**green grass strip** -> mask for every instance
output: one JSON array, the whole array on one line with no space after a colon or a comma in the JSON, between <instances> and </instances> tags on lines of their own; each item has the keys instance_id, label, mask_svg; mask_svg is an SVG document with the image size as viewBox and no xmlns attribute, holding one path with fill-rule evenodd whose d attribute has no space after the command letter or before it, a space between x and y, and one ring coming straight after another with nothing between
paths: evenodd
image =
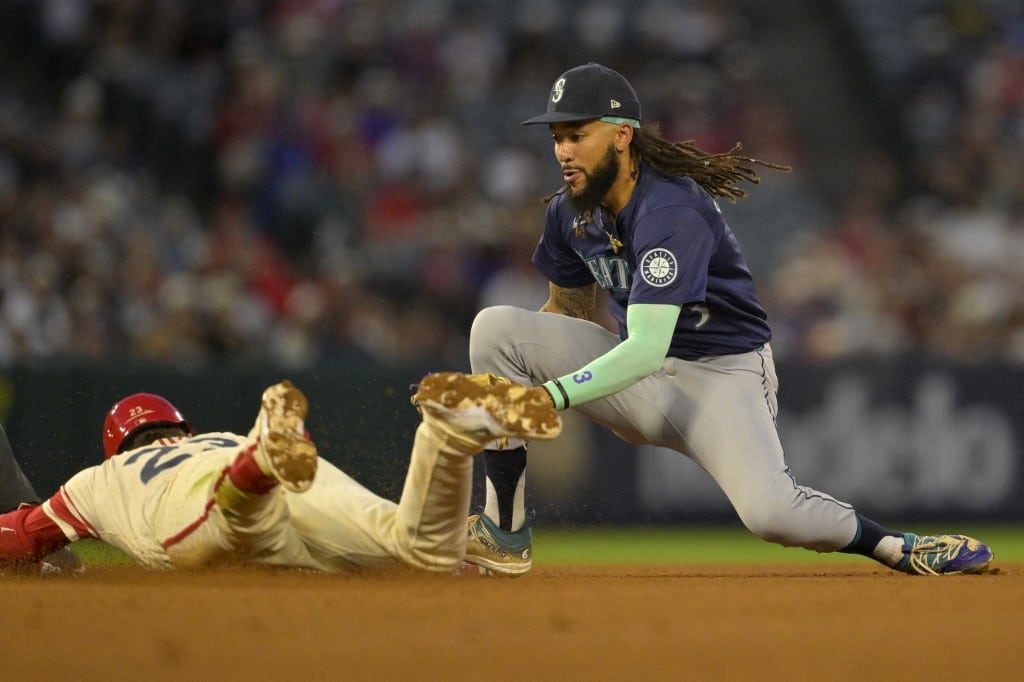
<instances>
[{"instance_id":1,"label":"green grass strip","mask_svg":"<svg viewBox=\"0 0 1024 682\"><path fill-rule=\"evenodd\" d=\"M590 564L701 563L706 564L847 562L855 559L850 555L839 553L823 554L798 548L788 548L763 541L742 528L673 527L655 527L619 528L595 527L591 528L573 528L537 529L534 533L534 561L538 564ZM918 533L940 533L952 529L983 541L992 547L998 561L1024 561L1024 527L1001 525L964 527L953 524L913 528Z\"/></svg>"},{"instance_id":2,"label":"green grass strip","mask_svg":"<svg viewBox=\"0 0 1024 682\"><path fill-rule=\"evenodd\" d=\"M798 548L786 548L761 540L742 528L736 527L616 527L539 528L534 533L535 564L649 564L672 563L705 564L841 562L855 560L849 555L838 553L821 554ZM920 533L939 533L952 529L988 543L996 554L996 561L1024 561L1024 527L1012 525L960 526L953 524L913 528ZM119 550L96 540L82 540L71 546L88 566L129 565L133 562Z\"/></svg>"}]
</instances>

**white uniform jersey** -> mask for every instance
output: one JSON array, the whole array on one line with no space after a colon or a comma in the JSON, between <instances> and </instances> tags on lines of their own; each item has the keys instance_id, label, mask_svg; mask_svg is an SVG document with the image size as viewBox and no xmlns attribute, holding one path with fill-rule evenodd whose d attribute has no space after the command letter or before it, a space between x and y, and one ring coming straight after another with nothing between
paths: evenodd
<instances>
[{"instance_id":1,"label":"white uniform jersey","mask_svg":"<svg viewBox=\"0 0 1024 682\"><path fill-rule=\"evenodd\" d=\"M170 567L167 546L204 519L209 507L215 480L237 456L247 439L237 434L219 432L202 434L187 439L165 440L112 457L101 464L81 471L67 482L54 497L44 503L44 510L72 541L87 537L99 539L124 551L142 565L153 567Z\"/></svg>"},{"instance_id":2,"label":"white uniform jersey","mask_svg":"<svg viewBox=\"0 0 1024 682\"><path fill-rule=\"evenodd\" d=\"M362 568L382 568L402 564L430 571L451 572L460 564L465 550L465 516L471 494L472 458L466 454L465 437L456 438L443 427L421 423L417 429L402 498L398 503L375 494L321 457L315 481L305 493L292 493L278 486L268 494L254 497L246 508L225 514L218 503L216 491L238 453L254 444L253 437L221 432L199 434L186 439L166 440L118 455L73 476L42 508L70 540L97 538L124 551L142 565L156 568L191 567L227 560L339 572Z\"/></svg>"}]
</instances>

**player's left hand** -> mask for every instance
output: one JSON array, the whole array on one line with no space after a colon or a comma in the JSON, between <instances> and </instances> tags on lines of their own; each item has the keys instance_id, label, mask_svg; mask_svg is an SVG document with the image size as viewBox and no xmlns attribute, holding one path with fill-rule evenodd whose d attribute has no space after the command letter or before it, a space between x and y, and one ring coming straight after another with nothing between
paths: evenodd
<instances>
[{"instance_id":1,"label":"player's left hand","mask_svg":"<svg viewBox=\"0 0 1024 682\"><path fill-rule=\"evenodd\" d=\"M39 563L39 575L79 575L85 572L85 567L79 556L72 550L68 547L64 547L45 556Z\"/></svg>"}]
</instances>

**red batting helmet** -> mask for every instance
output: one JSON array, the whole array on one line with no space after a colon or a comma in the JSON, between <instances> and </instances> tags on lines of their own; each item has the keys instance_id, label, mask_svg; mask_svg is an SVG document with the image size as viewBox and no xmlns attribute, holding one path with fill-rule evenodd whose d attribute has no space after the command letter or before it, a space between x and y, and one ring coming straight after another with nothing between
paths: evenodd
<instances>
[{"instance_id":1,"label":"red batting helmet","mask_svg":"<svg viewBox=\"0 0 1024 682\"><path fill-rule=\"evenodd\" d=\"M191 436L191 429L182 415L170 402L158 395L146 393L137 393L120 400L111 408L106 417L102 434L105 458L109 458L119 453L125 440L141 427L156 424L178 426L184 429L187 434Z\"/></svg>"}]
</instances>

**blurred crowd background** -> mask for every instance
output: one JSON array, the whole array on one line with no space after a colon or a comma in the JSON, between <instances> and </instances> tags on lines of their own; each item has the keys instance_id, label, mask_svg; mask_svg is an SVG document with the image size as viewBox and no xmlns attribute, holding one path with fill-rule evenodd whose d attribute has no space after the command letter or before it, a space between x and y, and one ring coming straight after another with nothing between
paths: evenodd
<instances>
[{"instance_id":1,"label":"blurred crowd background","mask_svg":"<svg viewBox=\"0 0 1024 682\"><path fill-rule=\"evenodd\" d=\"M740 140L749 155L794 166L789 175L766 171L748 199L723 206L756 275L780 360L817 361L869 354L917 353L964 362L1024 362L1024 11L1017 0L789 0L767 3L714 0L0 0L0 364L131 359L184 363L255 362L307 367L341 357L440 368L463 368L470 322L478 309L498 302L538 308L548 292L529 260L543 221L542 198L561 183L546 134L518 123L543 109L551 82L569 67L594 59L625 73L637 89L646 114L670 139L693 139L706 151L724 151Z\"/></svg>"}]
</instances>

